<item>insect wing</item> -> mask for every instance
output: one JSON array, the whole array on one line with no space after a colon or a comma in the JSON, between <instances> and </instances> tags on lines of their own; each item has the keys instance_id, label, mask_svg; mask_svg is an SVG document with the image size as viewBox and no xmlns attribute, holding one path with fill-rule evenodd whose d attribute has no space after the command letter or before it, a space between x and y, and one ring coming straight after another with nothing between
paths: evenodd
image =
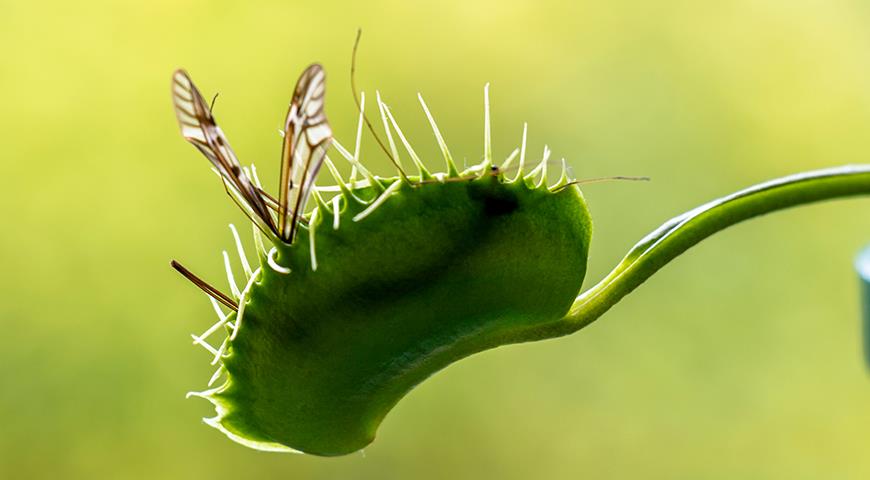
<instances>
[{"instance_id":1,"label":"insect wing","mask_svg":"<svg viewBox=\"0 0 870 480\"><path fill-rule=\"evenodd\" d=\"M326 151L332 139L332 131L327 120L324 109L325 87L325 73L320 65L314 63L304 71L296 85L285 123L279 201L279 230L284 240L292 241L299 218L305 207L317 174L322 166Z\"/></svg>"},{"instance_id":2,"label":"insect wing","mask_svg":"<svg viewBox=\"0 0 870 480\"><path fill-rule=\"evenodd\" d=\"M236 190L265 227L274 231L270 214L264 201L248 177L243 171L238 160L221 129L217 124L203 97L186 72L178 69L173 75L172 86L172 95L176 115L181 131L182 136L204 154L230 186Z\"/></svg>"}]
</instances>

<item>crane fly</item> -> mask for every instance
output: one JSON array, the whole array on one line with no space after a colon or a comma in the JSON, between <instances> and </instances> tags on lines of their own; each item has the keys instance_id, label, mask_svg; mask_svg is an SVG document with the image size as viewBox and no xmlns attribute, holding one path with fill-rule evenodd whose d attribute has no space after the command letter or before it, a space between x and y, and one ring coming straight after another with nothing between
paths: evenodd
<instances>
[{"instance_id":1,"label":"crane fly","mask_svg":"<svg viewBox=\"0 0 870 480\"><path fill-rule=\"evenodd\" d=\"M208 104L185 70L177 70L172 76L172 96L176 115L182 136L199 150L211 163L221 177L228 193L250 219L267 235L287 243L292 243L299 223L304 221L302 215L331 141L332 133L324 111L325 85L325 72L319 64L312 64L301 75L295 87L284 124L279 191L276 199L254 184L242 167L223 132L217 124Z\"/></svg>"}]
</instances>

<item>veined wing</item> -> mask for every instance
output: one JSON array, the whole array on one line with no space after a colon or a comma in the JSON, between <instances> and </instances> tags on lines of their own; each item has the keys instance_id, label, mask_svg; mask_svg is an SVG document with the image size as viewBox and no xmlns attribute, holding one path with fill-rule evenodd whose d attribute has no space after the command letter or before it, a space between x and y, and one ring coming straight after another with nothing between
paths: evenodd
<instances>
[{"instance_id":1,"label":"veined wing","mask_svg":"<svg viewBox=\"0 0 870 480\"><path fill-rule=\"evenodd\" d=\"M285 122L279 196L278 230L280 238L292 243L301 213L304 209L327 150L332 139L332 130L328 123L324 110L325 84L325 72L319 64L313 64L304 71L297 83Z\"/></svg>"},{"instance_id":2,"label":"veined wing","mask_svg":"<svg viewBox=\"0 0 870 480\"><path fill-rule=\"evenodd\" d=\"M204 154L214 166L229 186L236 190L251 212L242 206L248 216L255 215L251 219L267 232L276 232L274 223L265 202L254 185L243 171L239 162L222 131L218 126L202 95L184 70L178 70L173 73L172 86L172 95L176 115L183 137Z\"/></svg>"}]
</instances>

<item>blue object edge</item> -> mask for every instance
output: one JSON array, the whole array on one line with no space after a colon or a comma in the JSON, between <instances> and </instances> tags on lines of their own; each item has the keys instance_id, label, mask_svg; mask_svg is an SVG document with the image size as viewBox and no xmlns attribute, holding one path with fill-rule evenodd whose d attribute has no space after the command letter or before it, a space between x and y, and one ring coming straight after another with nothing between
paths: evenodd
<instances>
[{"instance_id":1,"label":"blue object edge","mask_svg":"<svg viewBox=\"0 0 870 480\"><path fill-rule=\"evenodd\" d=\"M863 335L863 348L865 360L865 364L870 368L870 244L864 250L860 252L856 260L855 267L861 280L861 288L863 319L862 323Z\"/></svg>"}]
</instances>

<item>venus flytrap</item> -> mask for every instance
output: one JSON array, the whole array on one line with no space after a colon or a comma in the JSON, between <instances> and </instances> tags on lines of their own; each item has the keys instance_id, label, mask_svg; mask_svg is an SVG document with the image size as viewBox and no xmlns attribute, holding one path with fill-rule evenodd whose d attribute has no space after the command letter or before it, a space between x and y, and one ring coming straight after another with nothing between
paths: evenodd
<instances>
[{"instance_id":1,"label":"venus flytrap","mask_svg":"<svg viewBox=\"0 0 870 480\"><path fill-rule=\"evenodd\" d=\"M217 369L204 391L189 394L210 400L218 413L205 421L239 443L261 450L292 451L331 456L355 452L371 442L381 421L394 405L418 383L457 360L497 346L561 336L582 329L679 254L710 235L742 220L788 207L833 198L870 193L870 166L852 166L806 173L764 183L701 206L670 221L643 239L605 279L578 296L585 274L593 224L577 181L570 178L563 159L558 182L548 185L549 148L545 147L541 160L528 171L525 124L521 144L500 166L494 164L491 141L488 85L485 90L484 161L460 172L426 102L418 97L445 162L445 172L429 172L378 92L375 98L389 146L379 142L397 169L397 176L377 177L359 159L365 97L359 102L360 114L353 153L333 139L323 109L325 76L317 64L304 72L294 92L284 129L280 189L276 198L265 192L253 169L242 168L202 97L182 70L173 76L173 96L182 134L210 160L229 194L252 222L258 265L249 265L238 231L231 227L242 276L238 277L227 251L223 254L231 294L224 294L174 261L172 266L208 294L219 319L193 341L205 349ZM345 180L326 153L330 147L351 165L352 174ZM400 161L396 136L418 172L408 175ZM336 184L315 187L314 179L325 164ZM517 159L516 174L508 173Z\"/></svg>"}]
</instances>

